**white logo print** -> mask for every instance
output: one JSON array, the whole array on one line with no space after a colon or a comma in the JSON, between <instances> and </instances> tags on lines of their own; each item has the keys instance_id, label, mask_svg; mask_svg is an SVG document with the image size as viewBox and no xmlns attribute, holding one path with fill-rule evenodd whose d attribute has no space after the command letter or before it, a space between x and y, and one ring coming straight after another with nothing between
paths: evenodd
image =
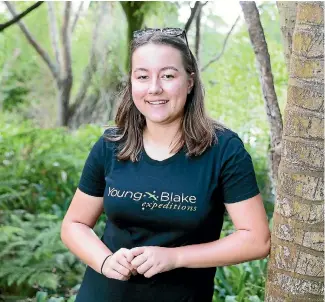
<instances>
[{"instance_id":1,"label":"white logo print","mask_svg":"<svg viewBox=\"0 0 325 302\"><path fill-rule=\"evenodd\" d=\"M190 195L185 195L184 193L178 194L171 192L166 192L164 191L159 194L156 194L156 191L143 193L124 190L119 190L114 188L108 187L108 196L125 199L129 198L135 201L144 201L141 205L143 211L147 208L152 210L155 209L184 210L189 211L196 211L197 207L195 205L197 200L196 196Z\"/></svg>"}]
</instances>

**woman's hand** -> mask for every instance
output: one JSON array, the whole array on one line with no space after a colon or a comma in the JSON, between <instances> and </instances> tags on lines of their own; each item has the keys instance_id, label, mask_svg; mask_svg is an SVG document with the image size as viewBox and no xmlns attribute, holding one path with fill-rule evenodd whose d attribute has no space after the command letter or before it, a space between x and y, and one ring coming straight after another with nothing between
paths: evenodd
<instances>
[{"instance_id":1,"label":"woman's hand","mask_svg":"<svg viewBox=\"0 0 325 302\"><path fill-rule=\"evenodd\" d=\"M124 281L128 280L130 278L131 274L136 274L136 270L132 268L131 261L132 261L134 257L130 250L125 248L122 248L117 251L105 261L102 271L103 273L106 277L119 280Z\"/></svg>"},{"instance_id":2,"label":"woman's hand","mask_svg":"<svg viewBox=\"0 0 325 302\"><path fill-rule=\"evenodd\" d=\"M139 274L143 274L147 279L159 273L171 270L176 268L177 264L177 256L171 248L162 247L156 246L144 246L142 247L137 247L130 250L134 258L131 262L131 264L135 270L136 269Z\"/></svg>"}]
</instances>

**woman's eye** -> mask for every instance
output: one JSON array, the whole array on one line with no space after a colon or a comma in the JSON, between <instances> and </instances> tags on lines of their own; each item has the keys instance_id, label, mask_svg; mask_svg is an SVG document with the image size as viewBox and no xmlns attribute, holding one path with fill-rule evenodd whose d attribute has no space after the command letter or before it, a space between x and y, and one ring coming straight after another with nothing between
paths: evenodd
<instances>
[{"instance_id":1,"label":"woman's eye","mask_svg":"<svg viewBox=\"0 0 325 302\"><path fill-rule=\"evenodd\" d=\"M144 80L142 79L147 79L149 77L147 76L138 76L137 79Z\"/></svg>"},{"instance_id":2,"label":"woman's eye","mask_svg":"<svg viewBox=\"0 0 325 302\"><path fill-rule=\"evenodd\" d=\"M171 74L166 74L162 76L164 77L162 78L171 79L175 77Z\"/></svg>"}]
</instances>

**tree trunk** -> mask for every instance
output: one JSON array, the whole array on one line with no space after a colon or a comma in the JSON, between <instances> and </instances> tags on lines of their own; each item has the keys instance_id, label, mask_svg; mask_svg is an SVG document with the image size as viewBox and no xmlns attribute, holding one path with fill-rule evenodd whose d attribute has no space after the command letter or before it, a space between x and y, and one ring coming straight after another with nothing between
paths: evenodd
<instances>
[{"instance_id":1,"label":"tree trunk","mask_svg":"<svg viewBox=\"0 0 325 302\"><path fill-rule=\"evenodd\" d=\"M124 1L120 2L124 11L127 20L128 28L128 42L129 44L133 37L133 32L140 29L143 24L145 12L141 11L141 9L144 5L146 1ZM126 70L128 70L130 64L129 59L129 51L127 57L126 62ZM130 52L130 47L128 45L128 52L129 50Z\"/></svg>"},{"instance_id":2,"label":"tree trunk","mask_svg":"<svg viewBox=\"0 0 325 302\"><path fill-rule=\"evenodd\" d=\"M268 267L265 302L291 302L323 301L324 289L324 194L324 77L324 2L299 2L297 7L296 24L294 29L286 108L285 107L281 162L279 168L277 196L273 221L271 252ZM285 21L290 23L290 18ZM283 39L289 39L288 35Z\"/></svg>"},{"instance_id":3,"label":"tree trunk","mask_svg":"<svg viewBox=\"0 0 325 302\"><path fill-rule=\"evenodd\" d=\"M271 148L270 153L271 179L273 184L273 188L276 188L278 171L281 155L281 143L283 126L281 114L278 103L274 85L270 59L263 29L261 24L258 10L254 1L241 1L240 4L242 8L247 25L250 38L256 57L257 64L258 66L266 111L270 127L270 132Z\"/></svg>"},{"instance_id":4,"label":"tree trunk","mask_svg":"<svg viewBox=\"0 0 325 302\"><path fill-rule=\"evenodd\" d=\"M71 52L71 27L70 23L71 15L71 2L65 2L64 16L61 30L62 46L62 61L61 76L59 84L59 95L61 96L59 107L58 126L68 126L69 117L69 103L71 90L73 83L72 65Z\"/></svg>"},{"instance_id":5,"label":"tree trunk","mask_svg":"<svg viewBox=\"0 0 325 302\"><path fill-rule=\"evenodd\" d=\"M203 4L199 2L199 6L197 10L196 21L196 28L195 45L195 55L198 62L199 62L199 55L200 39L200 35L201 17L201 13L203 5Z\"/></svg>"},{"instance_id":6,"label":"tree trunk","mask_svg":"<svg viewBox=\"0 0 325 302\"><path fill-rule=\"evenodd\" d=\"M58 106L57 125L60 126L68 126L69 118L70 118L69 113L69 104L70 94L72 86L72 80L69 79L71 78L66 78L68 79L63 80L62 79L58 85Z\"/></svg>"}]
</instances>

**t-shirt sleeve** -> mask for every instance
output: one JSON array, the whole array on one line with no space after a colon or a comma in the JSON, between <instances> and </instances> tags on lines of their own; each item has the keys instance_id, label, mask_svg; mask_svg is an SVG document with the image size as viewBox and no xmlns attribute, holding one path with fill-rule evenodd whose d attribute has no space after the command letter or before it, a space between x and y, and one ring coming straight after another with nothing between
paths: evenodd
<instances>
[{"instance_id":1,"label":"t-shirt sleeve","mask_svg":"<svg viewBox=\"0 0 325 302\"><path fill-rule=\"evenodd\" d=\"M105 187L105 144L103 135L93 146L86 160L81 176L78 187L81 191L89 195L98 197L102 197L104 193Z\"/></svg>"},{"instance_id":2,"label":"t-shirt sleeve","mask_svg":"<svg viewBox=\"0 0 325 302\"><path fill-rule=\"evenodd\" d=\"M255 172L250 154L247 152L241 139L237 136L238 135L231 137L226 146L223 154L221 167L220 180L224 199L224 203L235 203L256 196L260 192L256 180Z\"/></svg>"}]
</instances>

